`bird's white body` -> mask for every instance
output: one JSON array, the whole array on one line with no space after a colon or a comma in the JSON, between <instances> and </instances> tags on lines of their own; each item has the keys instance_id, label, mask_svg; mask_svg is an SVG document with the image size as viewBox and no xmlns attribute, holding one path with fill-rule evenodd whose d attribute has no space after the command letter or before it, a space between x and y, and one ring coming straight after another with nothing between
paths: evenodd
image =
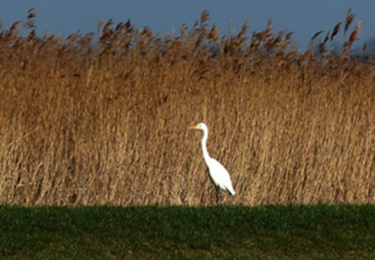
<instances>
[{"instance_id":1,"label":"bird's white body","mask_svg":"<svg viewBox=\"0 0 375 260\"><path fill-rule=\"evenodd\" d=\"M226 191L233 196L235 192L233 188L230 176L228 172L221 163L217 161L217 160L210 157L207 150L206 144L208 137L208 130L207 126L203 123L202 123L190 128L191 129L199 129L204 131L204 135L202 141L202 149L204 158L207 165L209 169L209 175L211 180L216 187L221 189L222 190Z\"/></svg>"},{"instance_id":2,"label":"bird's white body","mask_svg":"<svg viewBox=\"0 0 375 260\"><path fill-rule=\"evenodd\" d=\"M235 192L233 188L229 173L227 171L222 164L215 159L211 158L210 159L209 163L206 162L209 169L209 174L210 178L214 185L222 190L227 191L230 195L235 195Z\"/></svg>"}]
</instances>

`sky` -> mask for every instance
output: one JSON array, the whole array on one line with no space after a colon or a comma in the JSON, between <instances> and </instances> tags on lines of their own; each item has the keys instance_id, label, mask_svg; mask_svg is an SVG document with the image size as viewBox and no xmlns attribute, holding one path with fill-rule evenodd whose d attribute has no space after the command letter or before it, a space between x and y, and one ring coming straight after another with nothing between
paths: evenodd
<instances>
[{"instance_id":1,"label":"sky","mask_svg":"<svg viewBox=\"0 0 375 260\"><path fill-rule=\"evenodd\" d=\"M263 30L266 26L268 19L272 18L274 31L279 32L283 30L294 32L294 36L298 41L298 47L302 49L308 45L312 36L318 31L322 30L326 32L331 31L336 24L345 20L347 11L350 7L356 18L350 30L354 29L356 21L362 20L362 39L358 42L357 47L365 42L375 42L375 1L370 0L270 0L181 0L52 0L0 0L0 17L8 28L14 21L26 19L28 9L34 8L37 14L36 23L39 35L47 34L57 34L65 37L79 29L83 33L96 32L99 19L107 20L113 18L115 23L123 22L129 19L139 28L147 26L157 33L164 34L174 29L178 32L182 24L186 23L191 27L200 16L201 12L206 8L210 13L209 25L215 24L219 26L221 35L230 32L239 32L244 21L248 23L250 32ZM343 40L343 35L339 33L338 39Z\"/></svg>"}]
</instances>

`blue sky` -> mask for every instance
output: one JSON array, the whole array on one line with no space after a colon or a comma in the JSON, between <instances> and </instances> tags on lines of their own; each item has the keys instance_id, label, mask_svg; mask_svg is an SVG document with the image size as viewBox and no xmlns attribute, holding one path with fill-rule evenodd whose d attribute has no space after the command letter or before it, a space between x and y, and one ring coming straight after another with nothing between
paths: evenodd
<instances>
[{"instance_id":1,"label":"blue sky","mask_svg":"<svg viewBox=\"0 0 375 260\"><path fill-rule=\"evenodd\" d=\"M0 0L0 17L4 20L7 27L15 21L25 19L28 9L35 8L38 16L37 18L38 34L48 33L59 34L66 36L81 28L82 33L96 32L98 20L102 18L106 20L113 18L115 23L125 21L129 19L138 27L148 26L154 31L162 34L175 29L179 30L182 24L186 23L191 27L196 19L200 18L200 14L205 8L210 11L210 24L218 24L221 33L226 34L229 28L239 31L243 22L247 20L251 31L264 29L269 18L273 19L274 31L278 32L282 30L293 31L299 43L299 47L305 48L315 32L322 30L326 32L331 31L337 22L344 21L347 12L350 7L356 16L355 22L362 19L363 35L361 43L375 39L375 1L369 0L359 0L355 1L343 0L262 0L253 1L249 0L191 0L185 1L177 0L55 0ZM342 39L341 33L338 39Z\"/></svg>"}]
</instances>

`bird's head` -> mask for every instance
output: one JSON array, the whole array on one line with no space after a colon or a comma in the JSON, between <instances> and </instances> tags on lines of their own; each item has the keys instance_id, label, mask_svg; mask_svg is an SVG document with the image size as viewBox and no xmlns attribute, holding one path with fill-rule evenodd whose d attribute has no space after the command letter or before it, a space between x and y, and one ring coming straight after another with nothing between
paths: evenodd
<instances>
[{"instance_id":1,"label":"bird's head","mask_svg":"<svg viewBox=\"0 0 375 260\"><path fill-rule=\"evenodd\" d=\"M198 124L194 126L190 126L188 129L193 129L204 130L202 131L208 130L207 125L205 123L201 123L199 124Z\"/></svg>"}]
</instances>

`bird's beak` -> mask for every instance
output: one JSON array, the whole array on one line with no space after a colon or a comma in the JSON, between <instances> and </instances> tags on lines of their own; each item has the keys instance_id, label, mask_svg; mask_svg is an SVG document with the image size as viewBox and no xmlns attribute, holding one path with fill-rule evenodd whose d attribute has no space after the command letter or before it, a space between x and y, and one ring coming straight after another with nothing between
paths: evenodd
<instances>
[{"instance_id":1,"label":"bird's beak","mask_svg":"<svg viewBox=\"0 0 375 260\"><path fill-rule=\"evenodd\" d=\"M187 128L191 130L192 129L197 129L197 125L193 126L191 126Z\"/></svg>"}]
</instances>

